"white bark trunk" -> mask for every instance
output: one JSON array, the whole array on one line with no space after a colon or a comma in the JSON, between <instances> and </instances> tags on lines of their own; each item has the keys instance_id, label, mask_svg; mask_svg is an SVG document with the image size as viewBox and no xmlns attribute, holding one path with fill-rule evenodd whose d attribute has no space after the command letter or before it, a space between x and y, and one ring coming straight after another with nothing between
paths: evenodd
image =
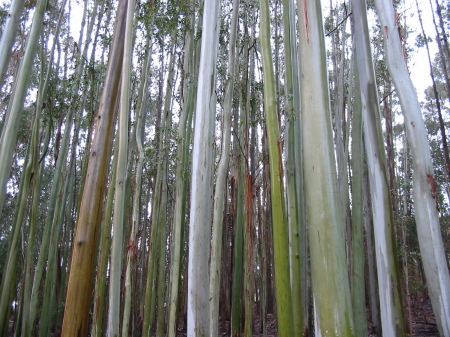
<instances>
[{"instance_id":1,"label":"white bark trunk","mask_svg":"<svg viewBox=\"0 0 450 337\"><path fill-rule=\"evenodd\" d=\"M440 336L450 336L450 278L440 230L436 196L436 186L427 135L416 92L408 72L402 49L401 38L399 34L398 17L390 0L376 0L375 2L384 34L385 49L388 68L394 83L403 111L409 144L413 160L413 192L416 222L420 248L430 297L438 326Z\"/></svg>"},{"instance_id":2,"label":"white bark trunk","mask_svg":"<svg viewBox=\"0 0 450 337\"><path fill-rule=\"evenodd\" d=\"M371 54L367 18L364 0L354 0L352 4L352 11L356 14L353 18L356 56L361 95L361 100L363 113L365 141L368 165L374 229L376 258L379 287L380 310L383 333L387 336L404 336L405 332L402 311L398 267L395 262L396 256L394 225L388 178L386 158L382 132L375 75Z\"/></svg>"},{"instance_id":3,"label":"white bark trunk","mask_svg":"<svg viewBox=\"0 0 450 337\"><path fill-rule=\"evenodd\" d=\"M204 4L203 25L197 100L194 131L193 154L190 218L189 243L188 282L187 324L188 336L209 336L209 256L211 236L212 197L212 185L213 155L212 150L216 100L215 91L216 67L218 47L218 32L219 26L218 21L220 2L215 0L206 0Z\"/></svg>"}]
</instances>

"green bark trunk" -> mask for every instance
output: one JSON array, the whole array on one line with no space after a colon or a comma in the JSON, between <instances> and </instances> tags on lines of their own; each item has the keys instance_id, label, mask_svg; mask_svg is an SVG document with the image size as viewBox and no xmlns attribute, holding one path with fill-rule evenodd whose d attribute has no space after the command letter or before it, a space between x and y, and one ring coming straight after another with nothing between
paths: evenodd
<instances>
[{"instance_id":1,"label":"green bark trunk","mask_svg":"<svg viewBox=\"0 0 450 337\"><path fill-rule=\"evenodd\" d=\"M302 107L302 127L305 185L306 209L308 216L308 232L311 261L311 276L314 302L316 334L323 336L354 336L353 318L345 249L345 229L344 218L339 211L339 200L336 196L337 189L336 163L334 154L327 75L325 44L323 30L321 7L320 0L298 1L299 15L300 63L301 81L300 86Z\"/></svg>"},{"instance_id":2,"label":"green bark trunk","mask_svg":"<svg viewBox=\"0 0 450 337\"><path fill-rule=\"evenodd\" d=\"M282 150L276 105L275 78L272 63L272 54L270 44L269 4L267 0L260 0L261 19L260 24L260 31L261 49L263 62L264 84L264 108L265 112L269 155L272 216L274 256L275 280L277 307L278 331L280 336L293 336L293 323L290 281L288 226L285 210L283 186Z\"/></svg>"},{"instance_id":3,"label":"green bark trunk","mask_svg":"<svg viewBox=\"0 0 450 337\"><path fill-rule=\"evenodd\" d=\"M122 69L119 115L117 137L118 155L116 173L113 222L113 231L110 266L109 302L108 311L108 321L107 332L108 336L114 337L119 336L120 330L120 322L121 304L120 306L121 292L122 258L123 242L125 219L127 170L128 160L128 126L130 115L130 82L132 66L133 48L133 43L135 0L128 0L127 4L123 62Z\"/></svg>"}]
</instances>

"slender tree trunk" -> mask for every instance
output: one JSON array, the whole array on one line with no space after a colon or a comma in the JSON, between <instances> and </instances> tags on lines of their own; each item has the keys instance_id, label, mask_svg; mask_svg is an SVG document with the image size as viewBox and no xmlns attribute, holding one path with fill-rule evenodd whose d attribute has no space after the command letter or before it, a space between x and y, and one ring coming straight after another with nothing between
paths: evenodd
<instances>
[{"instance_id":1,"label":"slender tree trunk","mask_svg":"<svg viewBox=\"0 0 450 337\"><path fill-rule=\"evenodd\" d=\"M428 61L430 69L430 74L432 81L433 90L438 117L439 124L441 135L442 144L444 157L446 166L446 178L450 183L450 158L444 121L442 114L440 101L436 83L432 64L429 47L428 40L424 28L420 9L417 0L416 1L416 6L419 20L427 52ZM446 72L446 69L443 70Z\"/></svg>"},{"instance_id":2,"label":"slender tree trunk","mask_svg":"<svg viewBox=\"0 0 450 337\"><path fill-rule=\"evenodd\" d=\"M97 273L95 281L94 300L94 305L91 329L91 336L96 337L102 336L103 320L105 312L105 305L107 293L107 270L109 261L111 237L112 219L116 175L118 151L117 143L114 147L113 159L110 166L110 182L108 188L105 204L104 214L101 225L99 249L97 268Z\"/></svg>"},{"instance_id":3,"label":"slender tree trunk","mask_svg":"<svg viewBox=\"0 0 450 337\"><path fill-rule=\"evenodd\" d=\"M152 50L151 38L147 38L147 43L148 48L146 56L142 66L141 82L136 113L137 117L136 130L137 161L135 171L135 180L134 184L135 188L133 201L131 231L129 240L127 244L127 262L125 276L125 288L124 309L122 331L122 336L128 336L130 325L130 320L132 300L132 273L134 268L137 268L135 261L137 257L137 238L140 222L140 203L142 187L142 177L144 161L144 152L142 138L144 134L145 123L147 115L147 108L145 102L147 100L148 92L149 70L151 62ZM144 289L133 289L136 293ZM133 272L137 279L138 272ZM145 238L141 241L145 244Z\"/></svg>"},{"instance_id":4,"label":"slender tree trunk","mask_svg":"<svg viewBox=\"0 0 450 337\"><path fill-rule=\"evenodd\" d=\"M130 112L130 81L132 65L133 47L133 20L135 8L135 0L127 0L126 22L124 44L124 52L122 70L119 116L117 137L118 155L115 187L113 229L110 266L110 276L109 295L108 318L107 334L112 337L119 336L120 328L120 319L121 307L120 303L121 295L122 255L124 228L125 220L127 168L128 162L128 124Z\"/></svg>"},{"instance_id":5,"label":"slender tree trunk","mask_svg":"<svg viewBox=\"0 0 450 337\"><path fill-rule=\"evenodd\" d=\"M27 92L30 72L33 66L33 62L36 54L36 50L43 25L44 16L48 0L39 0L36 6L35 12L24 55L22 59L14 85L13 90L6 114L7 118L3 127L0 142L0 214L1 216L6 194L6 185L10 175L12 162L16 143L19 124L20 119L22 115L22 110Z\"/></svg>"},{"instance_id":6,"label":"slender tree trunk","mask_svg":"<svg viewBox=\"0 0 450 337\"><path fill-rule=\"evenodd\" d=\"M228 60L228 68L226 88L224 101L222 146L222 151L217 171L217 175L215 188L212 233L210 279L209 295L210 299L210 318L210 336L218 336L219 308L219 294L220 276L221 272L220 268L221 264L222 242L224 220L225 198L227 194L226 187L229 164L230 150L232 105L235 77L237 22L238 23L239 6L240 0L233 0L233 9L231 25Z\"/></svg>"},{"instance_id":7,"label":"slender tree trunk","mask_svg":"<svg viewBox=\"0 0 450 337\"><path fill-rule=\"evenodd\" d=\"M435 0L436 6L436 11L438 15L439 19L440 26L441 30L441 37L443 42L446 59L449 60L450 58L450 49L448 41L447 34L445 30L445 25L443 19L442 10L438 0Z\"/></svg>"},{"instance_id":8,"label":"slender tree trunk","mask_svg":"<svg viewBox=\"0 0 450 337\"><path fill-rule=\"evenodd\" d=\"M286 147L287 214L288 218L290 239L290 255L291 273L290 278L291 282L293 317L298 319L293 320L295 336L303 336L307 330L307 291L306 283L307 279L306 270L307 257L306 236L306 216L304 204L301 129L300 98L298 63L298 51L295 37L296 33L294 3L290 0L283 0L283 16L285 41L284 46L285 50L286 80L285 92L288 115L288 121L286 127L287 140Z\"/></svg>"},{"instance_id":9,"label":"slender tree trunk","mask_svg":"<svg viewBox=\"0 0 450 337\"><path fill-rule=\"evenodd\" d=\"M4 84L9 62L11 57L12 49L14 42L17 33L21 15L23 11L25 0L14 0L11 4L8 14L8 18L6 22L5 27L3 30L0 42L0 91Z\"/></svg>"},{"instance_id":10,"label":"slender tree trunk","mask_svg":"<svg viewBox=\"0 0 450 337\"><path fill-rule=\"evenodd\" d=\"M78 219L67 292L65 312L62 331L62 336L86 335L88 327L88 318L92 276L94 269L94 261L96 246L97 225L100 221L108 164L108 153L106 149L111 142L116 98L118 94L123 55L123 45L125 30L126 1L120 1L117 12L116 24L107 72L97 120L96 136L93 143L88 167L86 180Z\"/></svg>"},{"instance_id":11,"label":"slender tree trunk","mask_svg":"<svg viewBox=\"0 0 450 337\"><path fill-rule=\"evenodd\" d=\"M375 237L375 247L376 253L382 328L383 333L392 336L405 336L405 328L403 320L399 273L395 242L394 222L390 194L385 150L381 128L381 123L376 86L375 73L372 63L365 1L352 1L352 11L359 14L354 16L354 25L356 54L363 112L365 137L369 174Z\"/></svg>"},{"instance_id":12,"label":"slender tree trunk","mask_svg":"<svg viewBox=\"0 0 450 337\"><path fill-rule=\"evenodd\" d=\"M397 16L390 0L376 0L375 2L383 29L387 63L389 71L392 77L402 108L405 119L405 125L413 159L413 192L415 203L415 216L421 254L430 296L438 327L439 332L441 336L450 336L450 277L447 265L439 222L439 215L437 201L437 184L434 176L430 150L427 138L427 133L420 109L420 105L403 56Z\"/></svg>"},{"instance_id":13,"label":"slender tree trunk","mask_svg":"<svg viewBox=\"0 0 450 337\"><path fill-rule=\"evenodd\" d=\"M351 287L353 311L353 316L355 327L355 336L368 336L366 314L365 277L364 272L365 253L364 240L363 198L363 161L364 157L363 144L363 138L362 134L363 130L362 114L361 95L359 85L359 79L356 77L353 114L352 121L352 158L351 162L352 176L352 214L351 261Z\"/></svg>"},{"instance_id":14,"label":"slender tree trunk","mask_svg":"<svg viewBox=\"0 0 450 337\"><path fill-rule=\"evenodd\" d=\"M171 281L168 330L169 337L175 337L177 325L177 313L180 306L179 294L181 291L181 273L184 241L183 240L183 233L186 226L186 216L188 185L188 174L187 174L189 163L189 149L191 134L191 124L193 112L195 107L196 89L195 79L198 72L199 54L197 48L198 44L194 38L195 12L189 18L189 27L186 33L185 41L184 70L185 75L190 74L183 79L183 96L184 100L180 118L178 133L177 161L175 189L176 187L176 197L174 209L174 217L172 231L172 244Z\"/></svg>"},{"instance_id":15,"label":"slender tree trunk","mask_svg":"<svg viewBox=\"0 0 450 337\"><path fill-rule=\"evenodd\" d=\"M212 184L212 151L214 128L216 98L214 89L216 76L216 66L218 49L219 15L219 3L215 0L205 0L204 5L202 39L197 100L194 131L192 173L189 243L190 248L188 270L188 335L203 336L209 336L209 270L208 266L211 236Z\"/></svg>"},{"instance_id":16,"label":"slender tree trunk","mask_svg":"<svg viewBox=\"0 0 450 337\"><path fill-rule=\"evenodd\" d=\"M261 47L263 62L264 84L264 108L265 112L269 154L272 213L274 260L278 326L278 331L280 336L293 336L293 327L292 304L290 294L290 277L289 270L288 225L284 207L283 176L282 161L281 163L282 150L276 106L275 78L273 72L270 40L269 4L267 0L260 0L261 19L260 24L260 33Z\"/></svg>"},{"instance_id":17,"label":"slender tree trunk","mask_svg":"<svg viewBox=\"0 0 450 337\"><path fill-rule=\"evenodd\" d=\"M447 92L447 98L450 102L450 81L449 76L448 65L449 59L445 57L445 55L443 43L438 27L434 13L433 12L432 18L436 34L436 40L438 48L439 53L439 57L441 64L440 64L443 70L442 72L444 77L446 90ZM431 10L434 12L434 10L432 0L429 0ZM443 30L442 21L440 16L441 30ZM436 2L438 6L439 6L438 2ZM442 36L446 36L445 33ZM439 13L438 11L438 15L439 17Z\"/></svg>"}]
</instances>

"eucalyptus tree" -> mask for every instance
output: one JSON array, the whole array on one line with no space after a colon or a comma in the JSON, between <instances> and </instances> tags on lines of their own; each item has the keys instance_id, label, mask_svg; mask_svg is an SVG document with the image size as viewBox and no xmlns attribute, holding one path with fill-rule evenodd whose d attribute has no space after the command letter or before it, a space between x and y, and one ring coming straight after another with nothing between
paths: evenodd
<instances>
[{"instance_id":1,"label":"eucalyptus tree","mask_svg":"<svg viewBox=\"0 0 450 337\"><path fill-rule=\"evenodd\" d=\"M119 336L120 330L120 316L121 308L120 304L121 292L122 258L122 251L124 231L125 214L126 177L128 161L128 123L130 115L130 80L132 64L135 0L128 0L127 5L123 60L121 80L120 101L117 140L118 152L116 173L113 222L113 234L111 251L108 320L107 332L108 336Z\"/></svg>"},{"instance_id":2,"label":"eucalyptus tree","mask_svg":"<svg viewBox=\"0 0 450 337\"><path fill-rule=\"evenodd\" d=\"M23 11L25 0L14 0L11 4L8 14L8 18L4 28L2 34L0 41L0 89L2 89L7 71L8 65L11 57L13 44L18 30L20 18Z\"/></svg>"},{"instance_id":3,"label":"eucalyptus tree","mask_svg":"<svg viewBox=\"0 0 450 337\"><path fill-rule=\"evenodd\" d=\"M118 146L114 146L113 155L110 167L110 182L105 200L104 213L102 218L99 242L99 251L97 265L97 272L95 280L92 323L90 328L91 336L96 337L102 336L102 331L104 324L105 326L103 319L105 315L105 311L104 309L107 298L107 273L111 244L111 239L112 217L115 190L118 150Z\"/></svg>"},{"instance_id":4,"label":"eucalyptus tree","mask_svg":"<svg viewBox=\"0 0 450 337\"><path fill-rule=\"evenodd\" d=\"M44 18L48 0L39 0L36 5L34 17L28 37L24 54L22 58L16 78L6 114L7 118L3 127L0 142L0 215L5 201L6 189L6 185L10 175L14 151L17 138L19 123L23 106L27 92L29 79L29 74L33 66L33 62L35 57L39 39L42 30Z\"/></svg>"},{"instance_id":5,"label":"eucalyptus tree","mask_svg":"<svg viewBox=\"0 0 450 337\"><path fill-rule=\"evenodd\" d=\"M183 69L184 73L182 89L183 98L178 129L177 165L176 169L175 188L175 200L172 230L171 265L170 266L170 292L169 305L168 336L175 337L176 332L177 312L180 302L179 295L181 287L181 272L184 240L183 240L186 222L186 217L188 186L189 149L190 143L192 118L194 109L196 90L196 84L195 79L198 72L199 54L197 46L200 44L194 39L195 25L195 15L194 4L189 1L186 7L193 11L187 18L184 51Z\"/></svg>"},{"instance_id":6,"label":"eucalyptus tree","mask_svg":"<svg viewBox=\"0 0 450 337\"><path fill-rule=\"evenodd\" d=\"M36 106L36 111L32 136L32 140L29 145L31 149L30 160L25 164L24 181L19 194L21 199L18 204L18 215L12 232L13 238L16 230L21 230L28 198L28 189L32 177L34 177L35 183L39 185L39 166L38 161L40 129L44 99L46 97L53 65L54 54L59 38L59 32L66 2L64 1L62 5L59 17L54 34L55 38L51 51L49 53L50 59L47 65L47 72L44 71L44 63L42 66L40 77L40 82ZM22 292L22 301L20 307L20 312L24 314L21 316L23 324L19 324L17 328L19 331L23 327L22 335L26 335L30 333L29 329L33 325L29 323L30 303L32 272L32 258L35 235L35 226L36 224L35 219L29 223L29 240L27 246L26 273L24 274L26 291ZM7 266L3 281L10 287L12 281L10 278L13 272L9 268L15 268L17 250L14 238L10 247L8 262L12 262L11 267ZM34 198L37 198L37 192L33 192ZM2 295L2 306L5 298ZM33 199L32 203L35 204L37 201ZM42 316L46 318L45 311ZM42 326L47 326L43 322Z\"/></svg>"},{"instance_id":7,"label":"eucalyptus tree","mask_svg":"<svg viewBox=\"0 0 450 337\"><path fill-rule=\"evenodd\" d=\"M209 312L210 335L214 336L218 335L220 270L222 249L223 217L225 203L227 176L229 167L231 128L231 119L232 101L235 81L236 47L239 8L240 0L234 0L233 4L230 33L227 79L224 103L222 135L221 153L217 171L214 198L214 203L212 233L211 256L209 297L211 298Z\"/></svg>"},{"instance_id":8,"label":"eucalyptus tree","mask_svg":"<svg viewBox=\"0 0 450 337\"><path fill-rule=\"evenodd\" d=\"M62 336L86 335L88 327L89 304L96 246L96 238L97 226L100 221L109 156L108 145L111 141L113 127L116 98L118 94L123 58L125 26L126 20L126 1L120 1L117 8L116 22L104 86L97 119L96 135L92 146L84 189L78 218L67 291L65 311L62 332Z\"/></svg>"},{"instance_id":9,"label":"eucalyptus tree","mask_svg":"<svg viewBox=\"0 0 450 337\"><path fill-rule=\"evenodd\" d=\"M286 129L286 170L287 200L287 213L289 225L291 278L293 317L299 317L303 319L294 319L294 336L305 335L308 327L308 310L307 267L308 255L307 248L306 215L304 201L304 190L302 158L301 123L298 52L296 41L296 31L294 2L290 0L283 0L284 47L285 53L285 87L287 118Z\"/></svg>"},{"instance_id":10,"label":"eucalyptus tree","mask_svg":"<svg viewBox=\"0 0 450 337\"><path fill-rule=\"evenodd\" d=\"M189 243L190 248L188 266L188 306L187 313L188 317L187 326L188 335L203 336L209 336L209 270L208 266L210 247L212 196L212 172L213 174L212 151L214 129L216 98L214 89L216 77L216 68L218 48L219 14L220 2L215 0L204 0L202 37L195 118L192 161Z\"/></svg>"},{"instance_id":11,"label":"eucalyptus tree","mask_svg":"<svg viewBox=\"0 0 450 337\"><path fill-rule=\"evenodd\" d=\"M73 102L68 109L64 126L64 132L56 161L56 165L52 180L50 193L47 205L49 211L44 226L42 240L33 281L33 285L30 302L30 329L34 326L38 311L41 282L46 266L48 271L45 280L45 290L43 306L43 312L45 313L53 309L52 296L55 290L54 285L56 278L55 267L58 241L63 219L64 207L67 197L67 184L69 180L65 171L68 154L70 137L74 134L74 140L77 139L77 131L79 127L72 131L76 109L79 89L81 84L84 65L91 37L90 34L93 28L93 19L88 27L87 34L82 53L78 53L76 61L75 76L75 80L71 88L71 98ZM50 318L45 315L43 322L40 327L41 334L46 334ZM86 20L86 6L85 8L81 25L83 30ZM78 43L81 47L83 39L83 35L81 32ZM78 119L78 125L82 119ZM70 165L73 165L73 157Z\"/></svg>"},{"instance_id":12,"label":"eucalyptus tree","mask_svg":"<svg viewBox=\"0 0 450 337\"><path fill-rule=\"evenodd\" d=\"M148 48L142 67L141 81L138 98L138 102L136 106L136 130L135 134L137 151L137 156L134 183L135 189L133 197L132 214L130 237L127 246L127 261L124 286L125 290L122 331L122 336L128 336L130 325L130 320L133 288L132 277L132 273L137 274L135 271L136 267L135 260L137 251L138 232L140 220L140 204L142 188L142 179L144 162L145 156L144 157L143 139L146 121L148 113L146 102L148 95L148 87L150 78L149 73L151 62L151 57L153 53L152 44L152 40L149 35L145 41ZM139 289L135 289L137 292Z\"/></svg>"},{"instance_id":13,"label":"eucalyptus tree","mask_svg":"<svg viewBox=\"0 0 450 337\"><path fill-rule=\"evenodd\" d=\"M264 82L264 107L265 111L270 169L270 178L272 217L275 275L275 280L277 304L278 330L280 336L293 336L293 327L292 304L290 294L289 256L288 245L288 228L284 205L283 178L281 144L279 126L276 105L276 97L274 72L272 64L272 54L270 44L270 33L269 4L267 0L260 0L260 9L261 13L260 24L260 32L261 50L263 62Z\"/></svg>"},{"instance_id":14,"label":"eucalyptus tree","mask_svg":"<svg viewBox=\"0 0 450 337\"><path fill-rule=\"evenodd\" d=\"M158 218L153 224L157 231L157 246L154 248L157 249L157 261L154 263L158 263L157 290L157 335L163 335L165 327L165 317L164 312L166 296L165 288L166 284L165 276L167 231L168 215L167 209L169 196L168 186L169 174L169 152L171 136L171 131L173 120L171 112L173 96L175 69L175 62L178 32L173 28L170 37L171 42L169 60L168 66L169 66L166 82L166 86L163 109L163 117L162 126L163 134L161 138L159 152L160 158L158 163L157 182L161 184L161 192L159 210L154 210L158 212ZM176 17L172 19L177 19L177 15Z\"/></svg>"},{"instance_id":15,"label":"eucalyptus tree","mask_svg":"<svg viewBox=\"0 0 450 337\"><path fill-rule=\"evenodd\" d=\"M448 43L444 43L446 42L447 35L446 35L443 21L442 16L441 8L440 7L436 9L438 15L441 31L439 31L438 25L436 21L435 15L432 16L433 22L435 28L436 36L436 40L438 48L439 54L440 64L443 70L442 72L445 81L445 85L447 93L447 100L450 100L450 81L449 76L450 76L448 67L450 66L448 59L449 59L448 54L450 54L450 51L448 51ZM434 11L433 8L432 0L429 0L431 10ZM445 51L447 51L447 57L445 57ZM436 2L436 5L439 6L439 2Z\"/></svg>"},{"instance_id":16,"label":"eucalyptus tree","mask_svg":"<svg viewBox=\"0 0 450 337\"><path fill-rule=\"evenodd\" d=\"M446 259L439 222L439 214L437 202L437 184L434 175L427 135L424 122L422 118L420 106L403 54L401 37L399 33L399 23L392 2L388 0L376 0L375 3L384 33L384 42L387 66L392 77L400 102L405 120L405 125L413 162L413 189L415 216L420 249L431 301L439 332L443 336L450 336L450 275L447 266Z\"/></svg>"},{"instance_id":17,"label":"eucalyptus tree","mask_svg":"<svg viewBox=\"0 0 450 337\"><path fill-rule=\"evenodd\" d=\"M374 228L381 315L383 333L393 336L404 336L406 332L404 326L400 287L400 279L395 242L394 222L388 178L386 158L382 133L375 74L372 61L369 38L365 1L352 1L352 11L358 15L353 16L355 42L358 79L360 87L364 122L364 130L368 164Z\"/></svg>"},{"instance_id":18,"label":"eucalyptus tree","mask_svg":"<svg viewBox=\"0 0 450 337\"><path fill-rule=\"evenodd\" d=\"M243 283L244 297L244 336L251 336L254 327L253 316L253 307L257 293L256 292L254 280L255 274L255 241L256 219L254 215L255 207L254 182L255 173L254 168L255 160L254 151L252 152L256 146L256 140L250 138L252 118L258 108L253 102L255 74L255 54L252 47L252 43L255 39L257 27L256 12L257 8L254 4L245 15L244 18L245 25L249 27L245 29L244 48L243 59L247 60L247 65L242 73L242 86L241 103L244 119L240 120L240 124L243 128L241 135L243 142L243 155L241 161L241 170L243 174L244 181L243 185L244 189L244 198L243 202L244 218L244 247L243 251L244 267ZM254 128L251 135L254 136Z\"/></svg>"},{"instance_id":19,"label":"eucalyptus tree","mask_svg":"<svg viewBox=\"0 0 450 337\"><path fill-rule=\"evenodd\" d=\"M158 147L156 155L157 159L155 185L152 206L152 222L148 260L147 284L146 285L144 310L143 331L144 335L150 335L153 328L155 313L157 317L157 335L164 334L165 281L165 271L167 230L168 206L169 195L168 188L169 153L172 122L172 116L171 112L172 102L172 88L174 87L175 65L175 61L177 42L177 30L172 25L170 37L171 42L170 47L168 66L168 73L165 79L160 77L160 97L162 100L162 84L165 80L165 93L164 102L160 101L158 103L161 114L159 123L157 122L157 132L155 136ZM175 21L177 17L169 19ZM169 21L170 25L174 21Z\"/></svg>"},{"instance_id":20,"label":"eucalyptus tree","mask_svg":"<svg viewBox=\"0 0 450 337\"><path fill-rule=\"evenodd\" d=\"M329 335L354 336L353 318L348 275L346 262L344 232L345 234L344 218L339 212L338 200L335 196L337 191L336 168L332 136L329 95L328 89L325 46L322 21L321 5L319 0L298 1L299 18L299 29L300 82L302 121L303 159L304 165L306 209L308 220L308 233L311 262L311 276L315 315L315 327L318 334L324 336Z\"/></svg>"},{"instance_id":21,"label":"eucalyptus tree","mask_svg":"<svg viewBox=\"0 0 450 337\"><path fill-rule=\"evenodd\" d=\"M365 267L364 234L363 203L363 179L364 173L363 130L362 109L359 79L355 79L355 90L352 119L352 141L351 149L352 157L351 161L352 177L352 224L351 247L351 288L353 312L353 316L356 336L366 336L368 333L366 313L365 278L364 267ZM356 76L358 75L356 70Z\"/></svg>"},{"instance_id":22,"label":"eucalyptus tree","mask_svg":"<svg viewBox=\"0 0 450 337\"><path fill-rule=\"evenodd\" d=\"M16 266L19 253L19 240L21 231L23 230L22 225L24 221L26 207L27 205L28 192L32 178L34 165L33 160L33 153L38 146L34 138L27 150L25 161L26 166L21 175L19 188L18 203L16 206L13 225L10 232L6 263L1 282L0 313L0 333L6 333L8 325L10 313L9 307L13 299L12 296L16 278ZM32 134L39 133L36 129L39 125L40 116L36 114Z\"/></svg>"}]
</instances>

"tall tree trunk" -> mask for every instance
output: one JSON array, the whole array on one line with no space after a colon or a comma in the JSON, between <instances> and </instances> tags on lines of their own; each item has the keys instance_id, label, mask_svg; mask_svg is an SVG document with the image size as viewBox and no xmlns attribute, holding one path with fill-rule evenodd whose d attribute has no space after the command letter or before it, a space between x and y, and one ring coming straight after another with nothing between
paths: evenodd
<instances>
[{"instance_id":1,"label":"tall tree trunk","mask_svg":"<svg viewBox=\"0 0 450 337\"><path fill-rule=\"evenodd\" d=\"M118 94L122 66L125 28L126 1L120 1L117 10L116 23L104 87L97 119L97 127L88 167L86 180L78 220L67 291L66 304L62 332L62 336L86 335L88 327L88 317L92 277L94 269L94 262L96 247L97 226L101 217L102 204L106 182L108 155L107 146L111 142L116 98Z\"/></svg>"},{"instance_id":2,"label":"tall tree trunk","mask_svg":"<svg viewBox=\"0 0 450 337\"><path fill-rule=\"evenodd\" d=\"M355 38L356 56L363 112L366 151L368 163L374 228L380 303L382 328L384 334L392 336L405 336L400 286L400 280L396 249L393 215L390 194L385 150L382 133L379 106L376 88L375 74L372 62L366 10L365 1L352 1L352 11L358 15L353 16Z\"/></svg>"},{"instance_id":3,"label":"tall tree trunk","mask_svg":"<svg viewBox=\"0 0 450 337\"><path fill-rule=\"evenodd\" d=\"M222 137L222 142L221 147L222 151L217 171L214 199L211 252L210 281L209 291L210 303L209 314L210 336L218 336L219 306L219 290L221 269L220 271L221 261L223 228L224 224L224 213L227 190L226 186L229 164L230 150L232 106L232 101L234 89L236 56L236 46L237 28L240 0L233 0L233 11L231 21L231 26L229 47L227 81L224 102Z\"/></svg>"},{"instance_id":4,"label":"tall tree trunk","mask_svg":"<svg viewBox=\"0 0 450 337\"><path fill-rule=\"evenodd\" d=\"M437 201L437 184L434 176L430 150L427 138L427 133L420 109L420 105L403 56L397 16L390 0L376 0L375 2L383 29L387 63L389 71L392 77L402 108L405 119L405 124L413 161L413 192L415 203L415 216L420 249L430 296L438 327L439 332L441 336L450 336L450 277L447 265L439 222L439 215Z\"/></svg>"},{"instance_id":5,"label":"tall tree trunk","mask_svg":"<svg viewBox=\"0 0 450 337\"><path fill-rule=\"evenodd\" d=\"M120 98L120 104L117 136L118 156L116 174L113 221L113 232L111 252L108 318L107 335L113 337L119 336L120 328L120 319L121 307L120 303L121 295L122 255L125 218L127 169L128 161L128 124L130 113L130 80L132 67L134 22L135 0L128 0L127 4L125 33Z\"/></svg>"},{"instance_id":6,"label":"tall tree trunk","mask_svg":"<svg viewBox=\"0 0 450 337\"><path fill-rule=\"evenodd\" d=\"M353 311L353 316L356 336L368 336L366 313L365 278L364 271L365 252L364 245L364 230L363 207L363 178L364 174L363 169L364 154L363 145L363 130L362 111L361 96L358 77L356 78L353 114L352 121L352 158L351 162L352 176L352 216L351 257L351 287Z\"/></svg>"},{"instance_id":7,"label":"tall tree trunk","mask_svg":"<svg viewBox=\"0 0 450 337\"><path fill-rule=\"evenodd\" d=\"M209 336L209 270L208 266L211 236L212 186L212 172L213 168L212 157L212 151L214 128L216 99L215 92L216 66L218 49L219 15L219 2L215 0L205 0L204 5L202 38L197 100L195 119L192 161L192 173L189 243L188 284L188 335L203 336Z\"/></svg>"},{"instance_id":8,"label":"tall tree trunk","mask_svg":"<svg viewBox=\"0 0 450 337\"><path fill-rule=\"evenodd\" d=\"M276 106L275 78L273 71L270 40L269 4L267 0L260 0L260 9L261 13L260 30L261 49L263 61L264 85L264 108L265 112L269 154L272 215L274 256L275 279L277 306L278 330L280 336L293 336L293 327L292 304L290 295L289 252L288 225L285 211L283 185L282 150Z\"/></svg>"},{"instance_id":9,"label":"tall tree trunk","mask_svg":"<svg viewBox=\"0 0 450 337\"><path fill-rule=\"evenodd\" d=\"M295 336L302 336L306 334L308 321L307 288L306 284L307 280L306 267L307 263L306 228L306 215L304 201L301 131L300 96L298 60L298 51L296 41L296 32L294 4L293 0L283 0L284 41L286 70L285 74L286 78L285 90L288 118L286 129L287 138L286 145L287 214L289 226L290 242L291 284L293 317L298 319L293 320Z\"/></svg>"},{"instance_id":10,"label":"tall tree trunk","mask_svg":"<svg viewBox=\"0 0 450 337\"><path fill-rule=\"evenodd\" d=\"M308 234L310 246L311 266L311 275L315 312L315 322L316 334L325 335L354 336L353 318L344 239L345 231L344 216L338 212L339 204L337 196L336 162L334 155L327 75L325 45L320 0L298 1L299 15L300 62L301 80L300 86L302 105L302 121L306 208L308 216Z\"/></svg>"},{"instance_id":11,"label":"tall tree trunk","mask_svg":"<svg viewBox=\"0 0 450 337\"><path fill-rule=\"evenodd\" d=\"M186 211L187 205L188 183L189 149L191 137L191 127L196 95L196 84L194 80L197 76L199 60L198 45L194 38L195 12L190 15L185 38L185 50L183 71L186 76L183 80L183 105L180 117L178 132L177 162L175 187L176 191L172 232L172 257L170 269L171 273L168 333L169 337L175 337L177 325L177 313L180 306L179 294L181 291L181 272L184 242L183 238L186 225ZM189 8L194 5L190 3Z\"/></svg>"}]
</instances>

